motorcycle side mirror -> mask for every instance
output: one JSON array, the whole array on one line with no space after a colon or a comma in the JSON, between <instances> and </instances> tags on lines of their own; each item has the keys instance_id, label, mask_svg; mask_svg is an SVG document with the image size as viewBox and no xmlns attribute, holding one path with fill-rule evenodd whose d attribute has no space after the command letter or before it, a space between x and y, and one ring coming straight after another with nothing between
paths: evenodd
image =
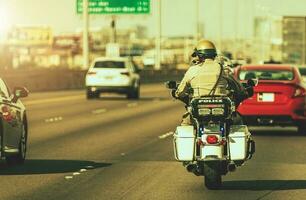
<instances>
[{"instance_id":1,"label":"motorcycle side mirror","mask_svg":"<svg viewBox=\"0 0 306 200\"><path fill-rule=\"evenodd\" d=\"M248 79L247 81L247 85L254 87L255 86L258 84L258 79Z\"/></svg>"},{"instance_id":2,"label":"motorcycle side mirror","mask_svg":"<svg viewBox=\"0 0 306 200\"><path fill-rule=\"evenodd\" d=\"M177 88L177 84L176 81L167 81L165 84L168 89L176 89Z\"/></svg>"}]
</instances>

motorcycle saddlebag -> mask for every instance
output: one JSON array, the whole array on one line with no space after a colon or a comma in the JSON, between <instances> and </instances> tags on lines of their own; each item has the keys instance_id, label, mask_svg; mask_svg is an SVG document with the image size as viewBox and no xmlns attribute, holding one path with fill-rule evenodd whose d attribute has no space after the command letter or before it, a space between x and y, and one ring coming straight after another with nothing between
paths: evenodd
<instances>
[{"instance_id":1,"label":"motorcycle saddlebag","mask_svg":"<svg viewBox=\"0 0 306 200\"><path fill-rule=\"evenodd\" d=\"M250 139L251 135L249 131L248 130L247 126L243 125L233 125L231 128L229 136L229 143L230 159L234 161L237 160L246 160L248 153L248 142Z\"/></svg>"},{"instance_id":2,"label":"motorcycle saddlebag","mask_svg":"<svg viewBox=\"0 0 306 200\"><path fill-rule=\"evenodd\" d=\"M175 159L179 161L192 161L194 160L195 144L195 134L194 127L192 126L178 126L174 135L173 142L174 147L174 151Z\"/></svg>"}]
</instances>

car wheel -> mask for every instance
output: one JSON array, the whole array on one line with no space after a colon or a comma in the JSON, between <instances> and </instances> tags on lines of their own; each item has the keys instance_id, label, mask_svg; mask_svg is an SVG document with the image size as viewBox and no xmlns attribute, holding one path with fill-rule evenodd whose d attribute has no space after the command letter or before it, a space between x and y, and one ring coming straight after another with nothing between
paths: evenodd
<instances>
[{"instance_id":1,"label":"car wheel","mask_svg":"<svg viewBox=\"0 0 306 200\"><path fill-rule=\"evenodd\" d=\"M18 154L14 155L7 156L6 159L7 164L11 166L14 165L20 165L24 163L26 157L27 145L27 129L25 124L23 124L21 137L19 143L19 150Z\"/></svg>"},{"instance_id":2,"label":"car wheel","mask_svg":"<svg viewBox=\"0 0 306 200\"><path fill-rule=\"evenodd\" d=\"M136 88L132 90L128 91L127 96L128 99L139 99L140 93L139 87L137 88Z\"/></svg>"},{"instance_id":3,"label":"car wheel","mask_svg":"<svg viewBox=\"0 0 306 200\"><path fill-rule=\"evenodd\" d=\"M92 92L88 90L87 89L86 95L87 99L91 99L98 98L99 97L99 93L97 92Z\"/></svg>"},{"instance_id":4,"label":"car wheel","mask_svg":"<svg viewBox=\"0 0 306 200\"><path fill-rule=\"evenodd\" d=\"M298 124L298 133L306 135L306 124L302 122Z\"/></svg>"}]
</instances>

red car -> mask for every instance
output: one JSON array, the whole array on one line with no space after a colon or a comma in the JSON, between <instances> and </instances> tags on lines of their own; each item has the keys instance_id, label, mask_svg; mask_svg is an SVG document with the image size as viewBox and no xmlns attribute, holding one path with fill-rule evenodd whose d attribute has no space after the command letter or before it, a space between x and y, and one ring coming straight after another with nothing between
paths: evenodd
<instances>
[{"instance_id":1,"label":"red car","mask_svg":"<svg viewBox=\"0 0 306 200\"><path fill-rule=\"evenodd\" d=\"M238 111L243 117L243 118L248 125L263 125L298 126L298 131L302 133L306 133L306 108L305 104L306 98L306 88L299 72L298 68L288 65L268 64L270 65L247 65L236 68L235 72L236 78L243 82L249 79L258 79L258 85L254 87L254 95L250 98L241 103L242 104L238 107Z\"/></svg>"}]
</instances>

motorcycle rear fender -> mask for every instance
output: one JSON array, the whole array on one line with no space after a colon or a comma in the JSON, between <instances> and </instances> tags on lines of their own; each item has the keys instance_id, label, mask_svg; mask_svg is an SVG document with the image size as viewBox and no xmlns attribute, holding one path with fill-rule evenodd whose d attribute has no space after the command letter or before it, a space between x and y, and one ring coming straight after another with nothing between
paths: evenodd
<instances>
[{"instance_id":1,"label":"motorcycle rear fender","mask_svg":"<svg viewBox=\"0 0 306 200\"><path fill-rule=\"evenodd\" d=\"M217 160L224 159L224 153L223 155L224 150L224 146L222 145L204 145L200 150L200 159L205 161L212 160Z\"/></svg>"}]
</instances>

